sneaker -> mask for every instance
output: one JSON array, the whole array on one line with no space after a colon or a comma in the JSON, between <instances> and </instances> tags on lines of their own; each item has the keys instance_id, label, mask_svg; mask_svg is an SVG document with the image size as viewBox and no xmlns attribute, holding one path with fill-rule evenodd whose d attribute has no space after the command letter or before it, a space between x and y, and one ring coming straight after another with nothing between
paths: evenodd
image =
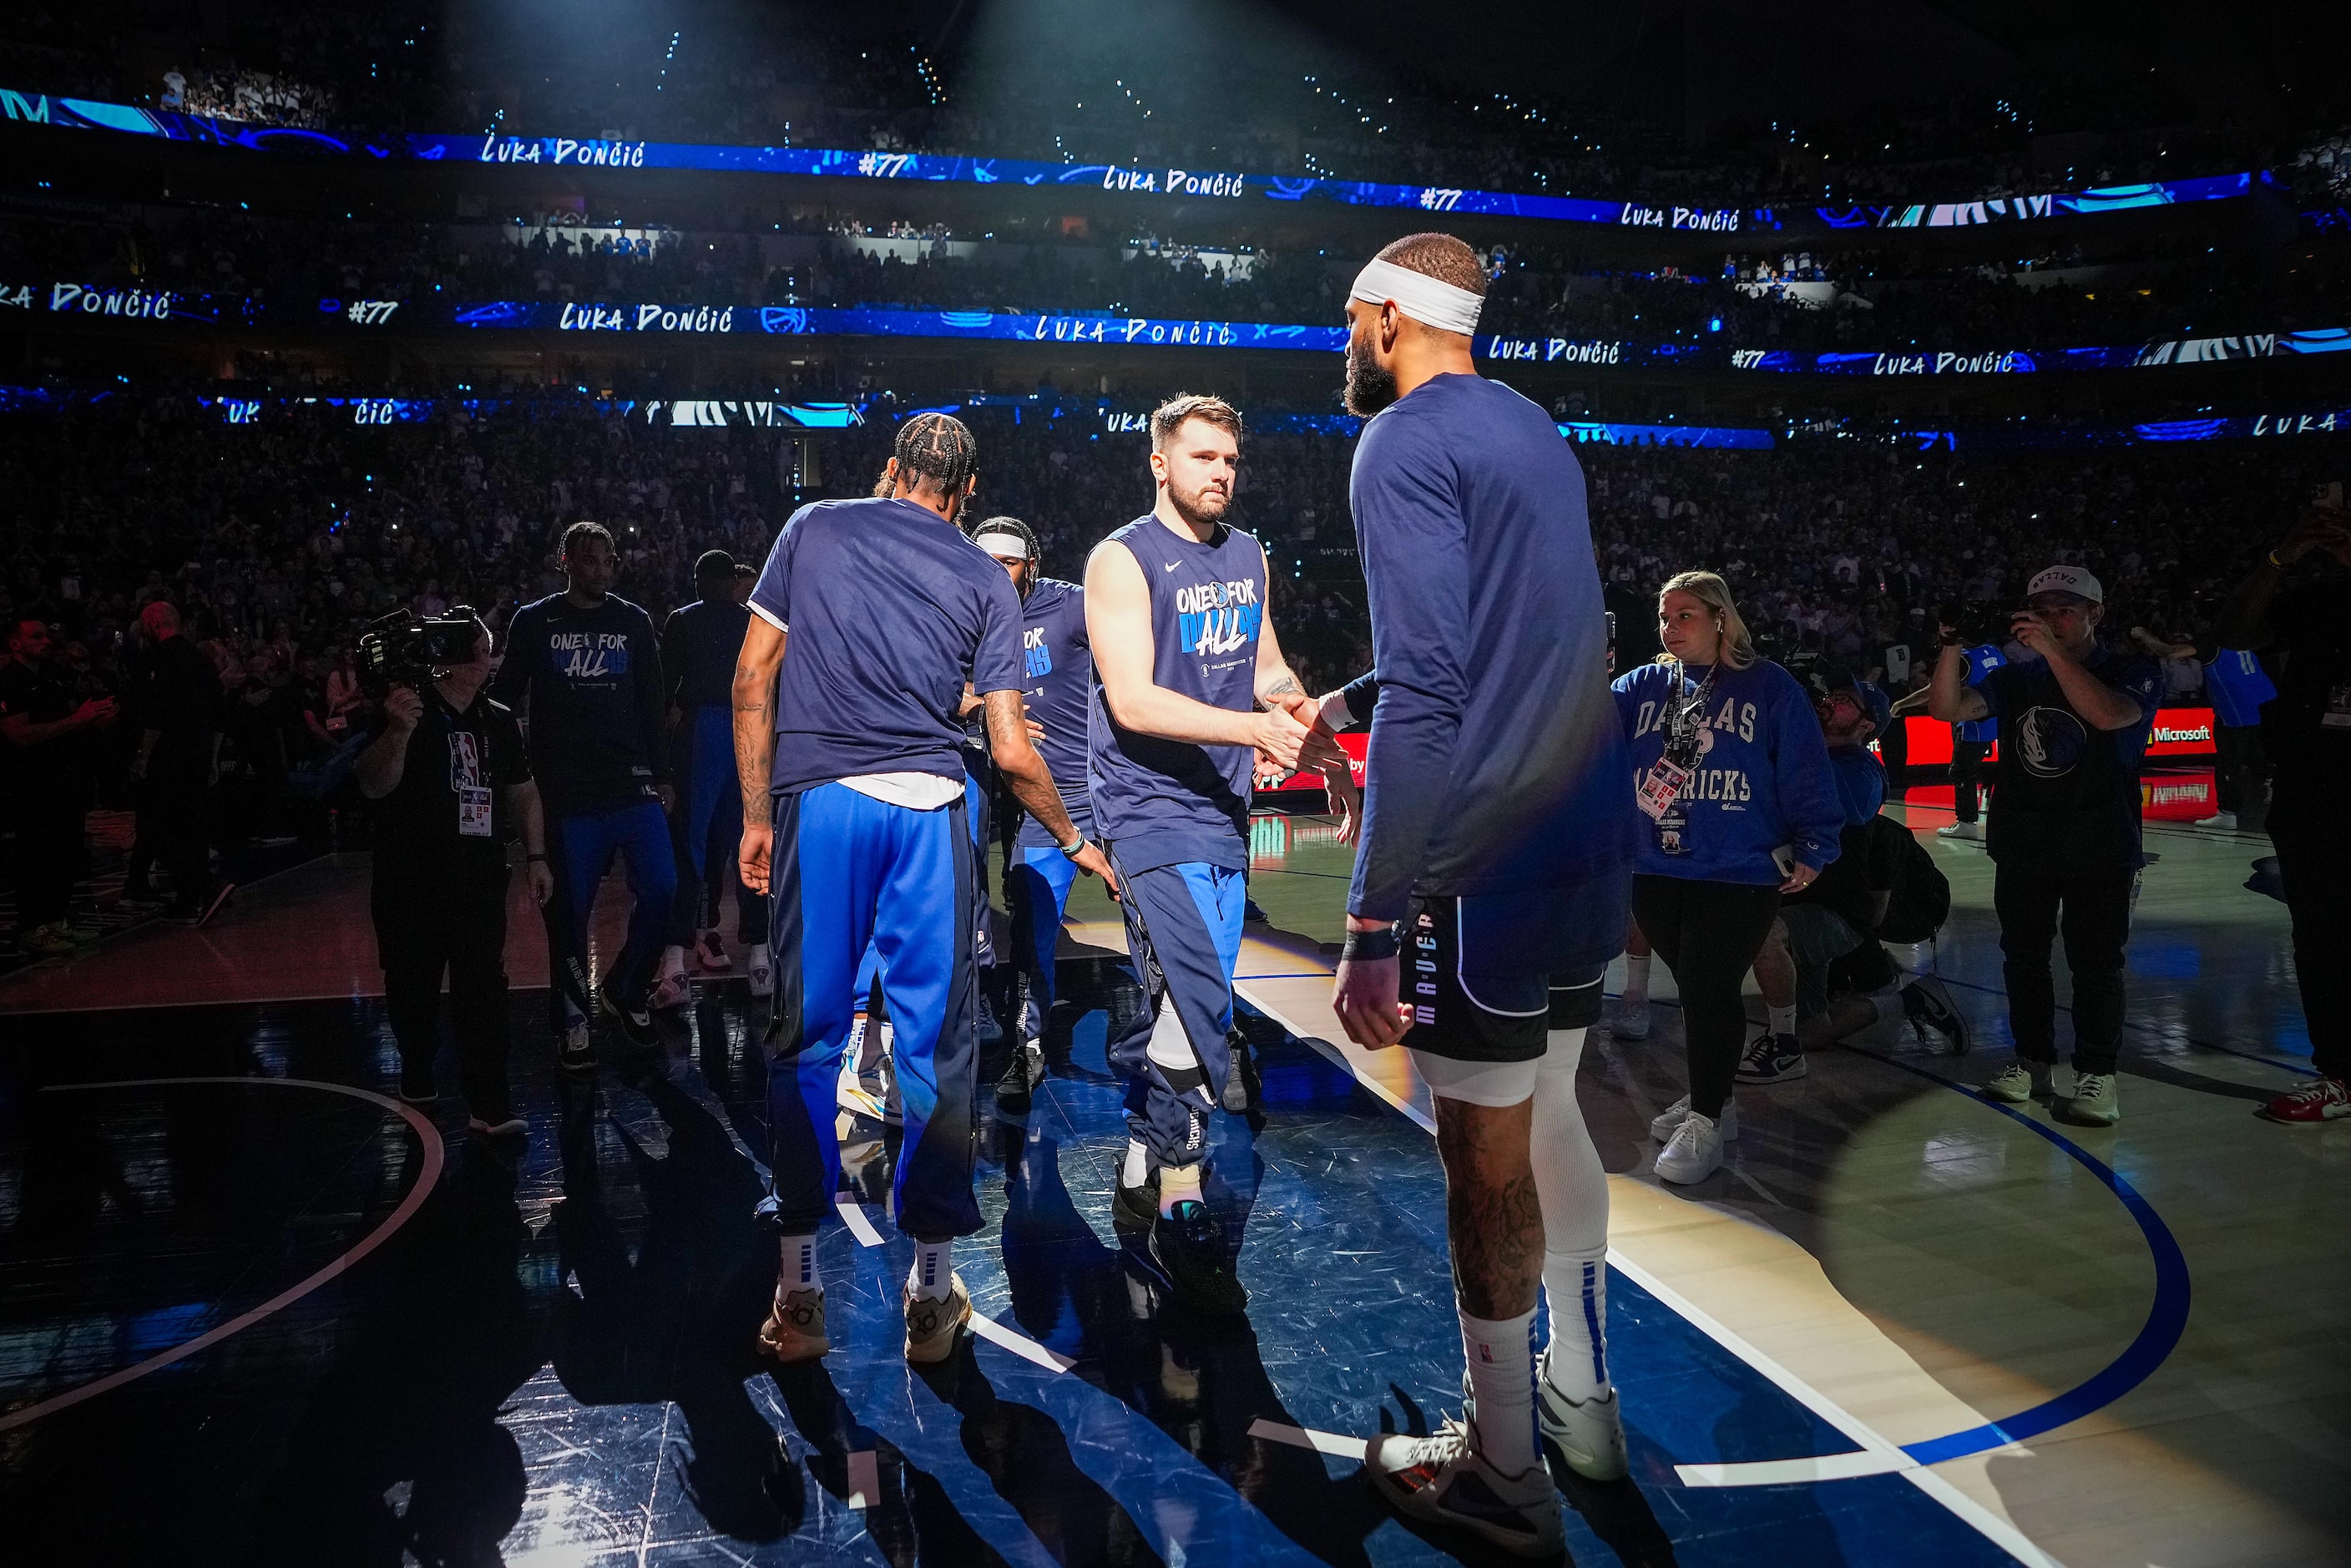
<instances>
[{"instance_id":1,"label":"sneaker","mask_svg":"<svg viewBox=\"0 0 2351 1568\"><path fill-rule=\"evenodd\" d=\"M1237 1028L1228 1031L1227 1042L1229 1061L1228 1074L1220 1093L1220 1103L1226 1113L1244 1116L1257 1103L1260 1082L1246 1035Z\"/></svg>"},{"instance_id":2,"label":"sneaker","mask_svg":"<svg viewBox=\"0 0 2351 1568\"><path fill-rule=\"evenodd\" d=\"M1929 977L1916 980L1904 987L1898 995L1906 1018L1921 1041L1926 1043L1929 1030L1943 1036L1954 1054L1967 1054L1971 1043L1965 1019L1956 1008L1939 981Z\"/></svg>"},{"instance_id":3,"label":"sneaker","mask_svg":"<svg viewBox=\"0 0 2351 1568\"><path fill-rule=\"evenodd\" d=\"M1957 821L1935 831L1939 838L1973 841L1980 841L1984 836L1980 823L1977 821Z\"/></svg>"},{"instance_id":4,"label":"sneaker","mask_svg":"<svg viewBox=\"0 0 2351 1568\"><path fill-rule=\"evenodd\" d=\"M599 1059L591 1042L589 1025L584 1019L569 1025L559 1047L558 1064L563 1071L578 1073L592 1073L598 1069Z\"/></svg>"},{"instance_id":5,"label":"sneaker","mask_svg":"<svg viewBox=\"0 0 2351 1568\"><path fill-rule=\"evenodd\" d=\"M2064 1107L2067 1121L2099 1125L2111 1125L2119 1120L2118 1076L2113 1073L2089 1073L2075 1071L2074 1092Z\"/></svg>"},{"instance_id":6,"label":"sneaker","mask_svg":"<svg viewBox=\"0 0 2351 1568\"><path fill-rule=\"evenodd\" d=\"M1607 1481L1624 1479L1628 1472L1627 1453L1617 1392L1613 1386L1583 1401L1573 1400L1557 1390L1547 1376L1552 1348L1546 1346L1537 1364L1537 1415L1541 1437L1557 1447L1571 1470L1588 1480Z\"/></svg>"},{"instance_id":7,"label":"sneaker","mask_svg":"<svg viewBox=\"0 0 2351 1568\"><path fill-rule=\"evenodd\" d=\"M1148 1256L1178 1300L1196 1312L1214 1317L1240 1315L1249 1300L1228 1254L1221 1228L1201 1201L1186 1200L1176 1203L1175 1214L1155 1215L1147 1243Z\"/></svg>"},{"instance_id":8,"label":"sneaker","mask_svg":"<svg viewBox=\"0 0 2351 1568\"><path fill-rule=\"evenodd\" d=\"M2314 1124L2351 1116L2351 1092L2341 1078L2323 1075L2301 1083L2259 1108L2256 1113L2267 1120L2289 1125Z\"/></svg>"},{"instance_id":9,"label":"sneaker","mask_svg":"<svg viewBox=\"0 0 2351 1568\"><path fill-rule=\"evenodd\" d=\"M64 933L69 940L79 946L91 946L99 944L107 934L102 928L76 925L68 923L64 926Z\"/></svg>"},{"instance_id":10,"label":"sneaker","mask_svg":"<svg viewBox=\"0 0 2351 1568\"><path fill-rule=\"evenodd\" d=\"M1032 1039L1023 1042L1014 1052L996 1087L996 1104L1000 1114L1016 1116L1026 1115L1031 1106L1033 1086L1045 1076L1040 1041Z\"/></svg>"},{"instance_id":11,"label":"sneaker","mask_svg":"<svg viewBox=\"0 0 2351 1568\"><path fill-rule=\"evenodd\" d=\"M952 1289L944 1300L918 1297L902 1284L902 1301L905 1322L904 1359L917 1364L937 1364L953 1356L961 1333L972 1315L970 1295L959 1274L951 1274Z\"/></svg>"},{"instance_id":12,"label":"sneaker","mask_svg":"<svg viewBox=\"0 0 2351 1568\"><path fill-rule=\"evenodd\" d=\"M1637 1041L1646 1040L1651 1032L1652 1021L1648 998L1644 997L1637 999L1620 998L1609 1005L1605 1024L1606 1030L1616 1039Z\"/></svg>"},{"instance_id":13,"label":"sneaker","mask_svg":"<svg viewBox=\"0 0 2351 1568\"><path fill-rule=\"evenodd\" d=\"M2012 1061L1982 1086L1982 1092L1990 1098L2009 1103L2021 1104L2049 1098L2053 1092L2053 1070L2049 1064L2031 1062L2020 1058Z\"/></svg>"},{"instance_id":14,"label":"sneaker","mask_svg":"<svg viewBox=\"0 0 2351 1568\"><path fill-rule=\"evenodd\" d=\"M1724 1132L1716 1120L1692 1111L1686 1114L1655 1163L1656 1173L1661 1180L1685 1186L1700 1182L1716 1172L1722 1164Z\"/></svg>"},{"instance_id":15,"label":"sneaker","mask_svg":"<svg viewBox=\"0 0 2351 1568\"><path fill-rule=\"evenodd\" d=\"M731 968L731 961L716 929L702 931L697 936L694 950L695 962L699 968L707 973L722 973Z\"/></svg>"},{"instance_id":16,"label":"sneaker","mask_svg":"<svg viewBox=\"0 0 2351 1568\"><path fill-rule=\"evenodd\" d=\"M747 962L750 993L754 998L766 998L773 994L773 971L769 947L765 943L751 946Z\"/></svg>"},{"instance_id":17,"label":"sneaker","mask_svg":"<svg viewBox=\"0 0 2351 1568\"><path fill-rule=\"evenodd\" d=\"M26 951L42 957L64 956L78 952L80 946L67 934L65 923L60 921L36 927L21 936L21 945Z\"/></svg>"},{"instance_id":18,"label":"sneaker","mask_svg":"<svg viewBox=\"0 0 2351 1568\"><path fill-rule=\"evenodd\" d=\"M1533 1558L1559 1557L1565 1546L1554 1482L1541 1463L1520 1476L1504 1475L1480 1454L1473 1409L1465 1407L1462 1416L1447 1418L1434 1435L1423 1438L1388 1433L1370 1441L1364 1466L1375 1487L1397 1512L1418 1521L1467 1529L1512 1554Z\"/></svg>"},{"instance_id":19,"label":"sneaker","mask_svg":"<svg viewBox=\"0 0 2351 1568\"><path fill-rule=\"evenodd\" d=\"M493 1108L469 1115L467 1124L470 1132L477 1136L496 1138L520 1134L527 1130L527 1122L509 1107Z\"/></svg>"},{"instance_id":20,"label":"sneaker","mask_svg":"<svg viewBox=\"0 0 2351 1568\"><path fill-rule=\"evenodd\" d=\"M1690 1113L1690 1098L1685 1095L1651 1121L1649 1131L1652 1139L1662 1144L1669 1141L1675 1131ZM1738 1125L1738 1114L1735 1102L1726 1102L1719 1121L1723 1135L1728 1138L1736 1136Z\"/></svg>"},{"instance_id":21,"label":"sneaker","mask_svg":"<svg viewBox=\"0 0 2351 1568\"><path fill-rule=\"evenodd\" d=\"M1114 1187L1112 1209L1114 1228L1148 1232L1157 1221L1158 1187L1155 1169L1152 1171L1142 1184L1129 1187L1123 1181L1123 1155L1114 1176Z\"/></svg>"},{"instance_id":22,"label":"sneaker","mask_svg":"<svg viewBox=\"0 0 2351 1568\"><path fill-rule=\"evenodd\" d=\"M1741 1082L1766 1084L1802 1078L1808 1071L1807 1060L1792 1034L1773 1034L1767 1031L1758 1035L1738 1062L1735 1078Z\"/></svg>"},{"instance_id":23,"label":"sneaker","mask_svg":"<svg viewBox=\"0 0 2351 1568\"><path fill-rule=\"evenodd\" d=\"M1270 924L1269 917L1259 905L1253 900L1245 897L1244 917L1246 923Z\"/></svg>"},{"instance_id":24,"label":"sneaker","mask_svg":"<svg viewBox=\"0 0 2351 1568\"><path fill-rule=\"evenodd\" d=\"M632 1040L641 1045L653 1044L656 1038L649 997L628 1000L619 996L613 987L611 974L608 971L600 983L598 989L605 1009L616 1019Z\"/></svg>"},{"instance_id":25,"label":"sneaker","mask_svg":"<svg viewBox=\"0 0 2351 1568\"><path fill-rule=\"evenodd\" d=\"M683 969L662 977L648 998L647 1006L651 1011L666 1011L685 1006L691 999L690 981Z\"/></svg>"},{"instance_id":26,"label":"sneaker","mask_svg":"<svg viewBox=\"0 0 2351 1568\"><path fill-rule=\"evenodd\" d=\"M2210 817L2194 821L2193 826L2202 829L2214 829L2231 831L2237 831L2239 826L2237 812L2223 810Z\"/></svg>"},{"instance_id":27,"label":"sneaker","mask_svg":"<svg viewBox=\"0 0 2351 1568\"><path fill-rule=\"evenodd\" d=\"M824 1294L820 1289L797 1289L787 1293L779 1291L771 1302L771 1310L758 1333L759 1349L772 1359L787 1364L816 1360L827 1354L831 1347L827 1334Z\"/></svg>"},{"instance_id":28,"label":"sneaker","mask_svg":"<svg viewBox=\"0 0 2351 1568\"><path fill-rule=\"evenodd\" d=\"M431 1065L414 1066L402 1065L397 1092L399 1100L413 1107L434 1103L439 1097Z\"/></svg>"}]
</instances>

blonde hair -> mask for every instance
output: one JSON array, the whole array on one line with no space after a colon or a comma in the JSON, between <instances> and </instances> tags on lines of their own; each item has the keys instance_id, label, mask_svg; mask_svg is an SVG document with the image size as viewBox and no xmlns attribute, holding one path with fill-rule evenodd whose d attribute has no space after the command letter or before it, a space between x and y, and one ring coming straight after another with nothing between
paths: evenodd
<instances>
[{"instance_id":1,"label":"blonde hair","mask_svg":"<svg viewBox=\"0 0 2351 1568\"><path fill-rule=\"evenodd\" d=\"M1749 668L1759 660L1751 637L1723 578L1710 570L1682 571L1667 581L1659 591L1660 605L1666 594L1680 591L1698 600L1715 612L1720 641L1718 663L1735 671ZM1671 655L1660 653L1658 663L1671 662Z\"/></svg>"}]
</instances>

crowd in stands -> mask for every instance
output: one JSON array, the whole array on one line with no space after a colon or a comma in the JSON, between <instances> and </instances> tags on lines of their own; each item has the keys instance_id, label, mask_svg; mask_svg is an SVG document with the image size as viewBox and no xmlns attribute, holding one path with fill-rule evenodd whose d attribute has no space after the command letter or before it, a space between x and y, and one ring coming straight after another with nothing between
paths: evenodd
<instances>
[{"instance_id":1,"label":"crowd in stands","mask_svg":"<svg viewBox=\"0 0 2351 1568\"><path fill-rule=\"evenodd\" d=\"M949 152L1064 162L1157 164L1732 206L1957 201L2286 165L2296 152L2230 127L2199 127L2188 97L2169 83L2044 76L2001 94L1914 95L1832 121L1723 127L1701 147L1689 146L1678 108L1626 102L1578 111L1428 79L1320 75L1284 51L1215 49L1199 63L1159 61L1147 104L1129 81L1137 63L1098 47L1060 54L1035 82L992 78L989 60L934 60L922 47L853 36L816 7L708 5L694 13L562 10L558 49L527 8L445 8L420 0L383 7L303 7L286 1L240 6L225 35L192 36L167 6L136 30L116 14L33 7L0 23L0 87L85 94L272 123L315 124L328 111L342 128L580 136ZM2306 89L2311 140L2335 130Z\"/></svg>"},{"instance_id":2,"label":"crowd in stands","mask_svg":"<svg viewBox=\"0 0 2351 1568\"><path fill-rule=\"evenodd\" d=\"M756 562L798 501L868 491L893 434L885 417L827 444L825 485L794 489L788 439L772 430L656 427L591 402L517 403L475 417L452 406L425 423L354 429L342 411L273 404L259 423L231 426L187 395L155 393L0 418L0 482L13 504L0 529L0 620L49 619L87 695L120 689L139 650L132 625L145 602L172 600L230 689L231 830L253 837L303 827L364 708L350 660L357 631L379 614L475 604L501 630L518 604L561 587L553 550L563 526L584 517L606 522L622 545L621 591L659 617L691 595L687 563L713 546ZM1629 658L1646 655L1656 587L1672 572L1698 565L1723 570L1766 644L1784 655L1818 652L1908 689L1929 664L1938 605L2013 605L2024 576L2056 559L2085 564L2106 584L2110 631L2174 646L2208 637L2215 607L2330 459L2292 448L2231 446L1974 458L1819 439L1765 453L1583 446L1596 545ZM1268 434L1249 439L1237 516L1268 545L1285 646L1318 689L1359 673L1370 657L1345 486L1353 443L1336 436ZM1081 417L1025 420L984 408L973 415L982 451L980 512L1020 515L1038 530L1049 575L1079 577L1092 543L1151 503L1144 439ZM2183 666L2174 695L2196 684Z\"/></svg>"},{"instance_id":3,"label":"crowd in stands","mask_svg":"<svg viewBox=\"0 0 2351 1568\"><path fill-rule=\"evenodd\" d=\"M465 302L503 299L907 308L1331 324L1338 320L1355 256L1296 250L1252 254L1246 269L1178 244L969 238L902 222L865 225L831 210L784 208L768 224L737 212L732 229L684 231L579 221L442 225L319 223L184 209L139 208L108 218L0 214L0 281L207 292L304 308L324 298ZM1498 249L1484 324L1491 330L1786 350L2041 350L2351 324L2351 274L2304 257L2162 256L2085 265L1970 268L1919 277L1914 258L1870 251L1729 254L1718 276L1593 270L1566 247Z\"/></svg>"}]
</instances>

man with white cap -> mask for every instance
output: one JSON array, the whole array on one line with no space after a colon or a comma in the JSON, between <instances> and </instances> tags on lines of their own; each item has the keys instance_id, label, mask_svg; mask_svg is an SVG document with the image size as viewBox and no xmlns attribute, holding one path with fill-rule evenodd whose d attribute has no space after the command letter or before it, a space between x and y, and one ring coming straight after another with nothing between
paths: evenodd
<instances>
[{"instance_id":1,"label":"man with white cap","mask_svg":"<svg viewBox=\"0 0 2351 1568\"><path fill-rule=\"evenodd\" d=\"M2061 563L2040 571L2027 584L2026 608L2013 617L2013 639L2038 658L2006 664L1973 686L1966 685L1967 653L1948 625L1930 691L1929 712L1947 722L1997 718L2003 748L2001 783L1991 806L1987 848L1996 865L1994 890L2016 1059L1984 1086L1986 1093L2011 1103L2053 1100L2055 992L2050 965L2051 946L2062 932L2074 992L2074 1084L2064 1112L2074 1122L2108 1125L2119 1119L2116 1060L2125 1006L2124 963L2133 885L2142 865L2139 772L2155 712L2161 676L2151 660L2108 650L2095 636L2104 615L2103 589L2088 570Z\"/></svg>"},{"instance_id":2,"label":"man with white cap","mask_svg":"<svg viewBox=\"0 0 2351 1568\"><path fill-rule=\"evenodd\" d=\"M1390 244L1357 277L1349 305L1346 406L1367 417L1351 471L1351 502L1369 594L1376 676L1322 701L1322 723L1371 722L1361 835L1332 1006L1350 1038L1374 1051L1403 1044L1430 1088L1447 1190L1447 1238L1467 1365L1464 1414L1429 1437L1382 1436L1365 1456L1374 1484L1407 1517L1469 1531L1524 1556L1557 1555L1563 1532L1542 1438L1580 1475L1607 1481L1626 1474L1623 1432L1604 1357L1606 1179L1575 1098L1576 1063L1625 928L1634 849L1625 748L1608 685L1606 622L1578 461L1544 410L1476 371L1470 344L1487 283L1481 257L1453 235L1423 233ZM1549 1294L1549 1342L1538 1366L1531 1345L1539 1284Z\"/></svg>"}]
</instances>

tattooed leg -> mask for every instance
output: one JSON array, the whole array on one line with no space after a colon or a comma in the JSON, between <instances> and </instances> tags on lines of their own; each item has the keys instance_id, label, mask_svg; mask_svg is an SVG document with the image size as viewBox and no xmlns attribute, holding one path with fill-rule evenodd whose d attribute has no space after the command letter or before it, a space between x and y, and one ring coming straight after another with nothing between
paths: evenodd
<instances>
[{"instance_id":1,"label":"tattooed leg","mask_svg":"<svg viewBox=\"0 0 2351 1568\"><path fill-rule=\"evenodd\" d=\"M1447 1179L1447 1207L1450 1249L1458 1306L1465 1312L1488 1321L1511 1319L1533 1310L1543 1261L1544 1229L1530 1155L1532 1100L1497 1109L1436 1095L1438 1147Z\"/></svg>"}]
</instances>

